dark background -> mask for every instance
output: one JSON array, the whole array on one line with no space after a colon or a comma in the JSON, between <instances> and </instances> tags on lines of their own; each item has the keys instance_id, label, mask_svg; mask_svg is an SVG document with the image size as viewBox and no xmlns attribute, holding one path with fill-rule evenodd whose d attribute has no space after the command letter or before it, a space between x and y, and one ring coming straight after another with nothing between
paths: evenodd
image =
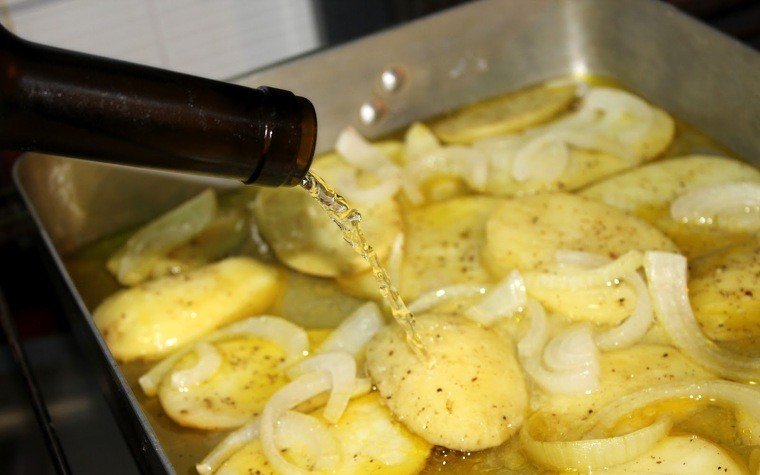
<instances>
[{"instance_id":1,"label":"dark background","mask_svg":"<svg viewBox=\"0 0 760 475\"><path fill-rule=\"evenodd\" d=\"M76 473L135 473L136 469L95 382L89 376L71 336L48 272L43 263L40 244L11 181L11 167L17 153L0 151L0 287L6 296L10 313L34 374L40 386L70 464ZM47 455L43 434L34 416L26 386L11 358L4 335L0 339L0 473L9 474L54 473L55 469ZM315 0L324 44L334 45L462 3L467 0L363 0L361 13L357 13L355 1ZM760 48L760 0L669 0L677 7L755 48Z\"/></svg>"}]
</instances>

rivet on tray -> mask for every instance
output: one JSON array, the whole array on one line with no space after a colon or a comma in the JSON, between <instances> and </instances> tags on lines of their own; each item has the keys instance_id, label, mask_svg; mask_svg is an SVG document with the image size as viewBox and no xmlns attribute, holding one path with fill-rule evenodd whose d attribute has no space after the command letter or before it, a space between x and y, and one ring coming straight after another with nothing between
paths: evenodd
<instances>
[{"instance_id":1,"label":"rivet on tray","mask_svg":"<svg viewBox=\"0 0 760 475\"><path fill-rule=\"evenodd\" d=\"M397 91L401 87L404 80L404 72L401 68L395 67L387 69L382 72L380 77L382 86L384 90L391 93Z\"/></svg>"},{"instance_id":2,"label":"rivet on tray","mask_svg":"<svg viewBox=\"0 0 760 475\"><path fill-rule=\"evenodd\" d=\"M386 109L383 103L378 100L372 100L362 104L360 107L359 114L361 122L365 125L371 125L377 123L381 119L384 114Z\"/></svg>"}]
</instances>

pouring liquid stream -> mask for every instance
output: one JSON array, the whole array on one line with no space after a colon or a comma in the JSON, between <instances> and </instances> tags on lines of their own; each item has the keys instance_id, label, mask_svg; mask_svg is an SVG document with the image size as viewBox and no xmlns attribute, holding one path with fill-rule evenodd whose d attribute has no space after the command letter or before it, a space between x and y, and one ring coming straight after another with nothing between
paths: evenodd
<instances>
[{"instance_id":1,"label":"pouring liquid stream","mask_svg":"<svg viewBox=\"0 0 760 475\"><path fill-rule=\"evenodd\" d=\"M415 330L415 320L413 315L407 307L397 289L393 285L387 272L381 263L376 253L368 242L360 227L361 215L358 211L350 206L346 200L328 185L318 176L309 171L300 183L328 214L331 219L340 229L344 240L350 244L354 251L367 261L378 284L381 295L389 307L393 317L405 332L406 340L411 349L419 359L426 362L429 366L433 364L423 345L421 340Z\"/></svg>"}]
</instances>

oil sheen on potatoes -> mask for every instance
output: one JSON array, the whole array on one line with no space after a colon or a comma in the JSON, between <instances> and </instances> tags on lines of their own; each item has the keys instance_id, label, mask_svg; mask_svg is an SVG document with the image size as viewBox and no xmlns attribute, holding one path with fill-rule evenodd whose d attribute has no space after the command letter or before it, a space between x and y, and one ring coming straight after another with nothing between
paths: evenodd
<instances>
[{"instance_id":1,"label":"oil sheen on potatoes","mask_svg":"<svg viewBox=\"0 0 760 475\"><path fill-rule=\"evenodd\" d=\"M340 228L343 238L370 266L373 275L377 282L381 295L389 307L394 318L402 327L405 331L407 342L418 357L427 359L422 343L414 328L415 324L414 316L407 307L372 247L367 241L360 225L361 215L356 209L352 208L344 198L325 183L323 179L309 171L304 178L301 184L328 214L332 221Z\"/></svg>"}]
</instances>

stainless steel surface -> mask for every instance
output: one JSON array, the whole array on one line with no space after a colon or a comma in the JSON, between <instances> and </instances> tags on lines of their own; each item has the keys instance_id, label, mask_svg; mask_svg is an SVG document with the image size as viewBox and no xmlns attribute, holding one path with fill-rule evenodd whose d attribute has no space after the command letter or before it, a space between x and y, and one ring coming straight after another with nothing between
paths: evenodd
<instances>
[{"instance_id":1,"label":"stainless steel surface","mask_svg":"<svg viewBox=\"0 0 760 475\"><path fill-rule=\"evenodd\" d=\"M609 76L701 129L753 163L760 164L760 55L659 2L635 0L494 0L475 3L342 46L258 72L240 81L247 85L276 84L313 100L320 119L319 151L330 149L340 129L350 123L369 136L376 137L408 124L496 94L555 77L591 73ZM156 215L206 185L227 186L231 183L31 155L18 161L16 180L83 315L90 315L62 263L60 256L101 236ZM81 322L112 380L120 408L135 424L125 430L143 431L137 454L154 451L155 459L166 465L167 459L136 400L89 317ZM404 69L403 86L392 92L383 86L379 76L393 66ZM373 120L362 120L359 110L365 104L371 104L377 113Z\"/></svg>"}]
</instances>

